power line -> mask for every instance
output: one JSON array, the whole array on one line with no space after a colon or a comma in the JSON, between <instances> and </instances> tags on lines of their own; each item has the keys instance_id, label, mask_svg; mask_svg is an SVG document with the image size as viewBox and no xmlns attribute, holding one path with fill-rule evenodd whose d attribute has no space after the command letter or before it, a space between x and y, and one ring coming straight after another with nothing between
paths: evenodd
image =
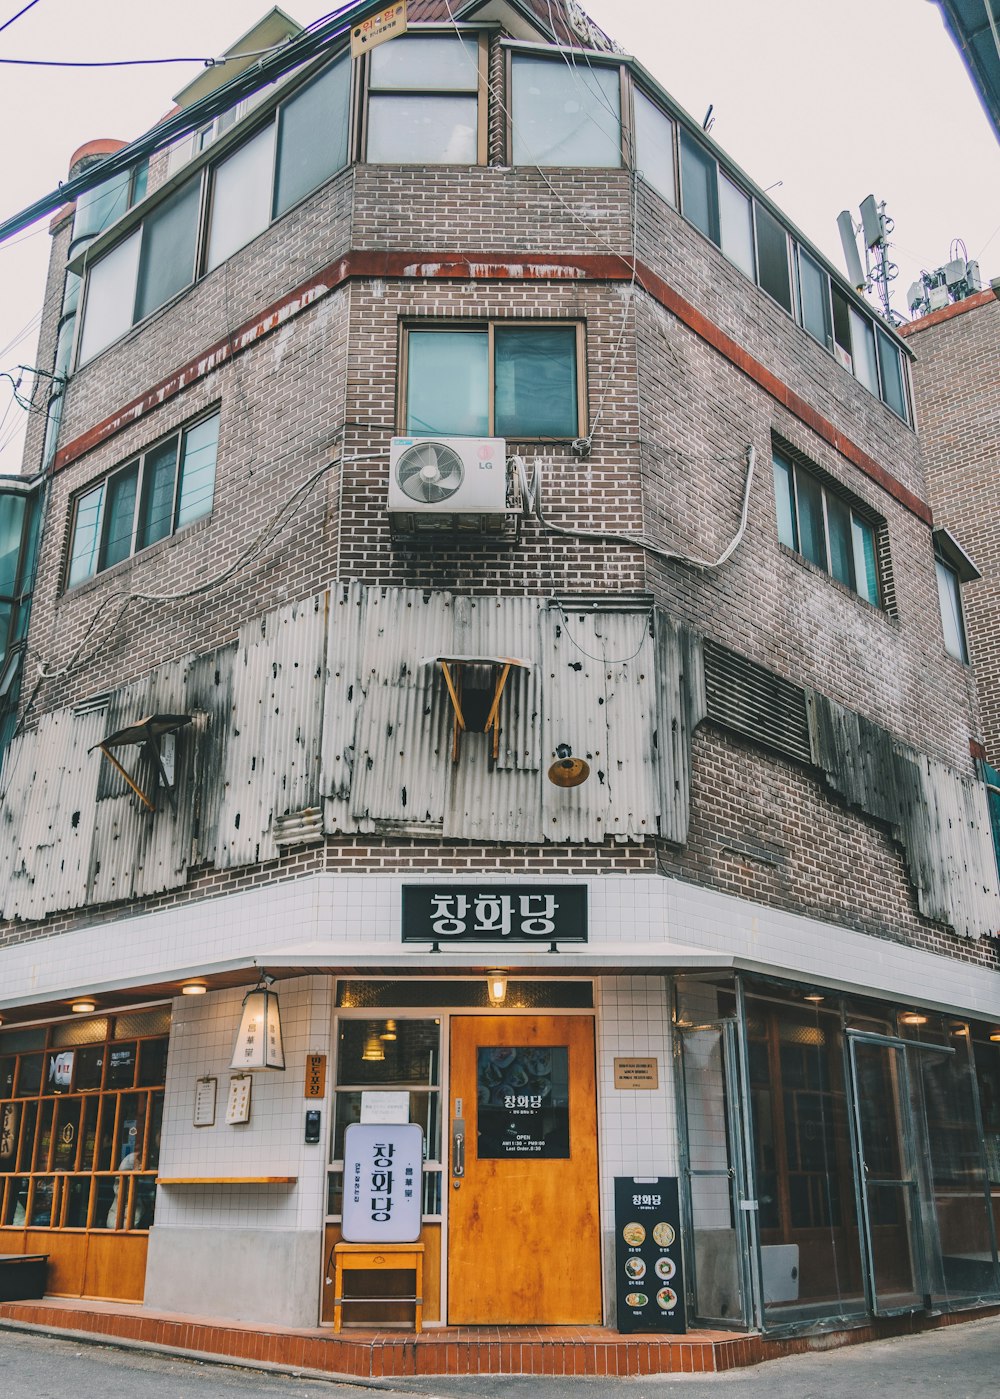
<instances>
[{"instance_id":1,"label":"power line","mask_svg":"<svg viewBox=\"0 0 1000 1399\"><path fill-rule=\"evenodd\" d=\"M17 20L31 9L40 1L38 0L29 0L29 3L2 24L0 24L0 34L12 26Z\"/></svg>"},{"instance_id":2,"label":"power line","mask_svg":"<svg viewBox=\"0 0 1000 1399\"><path fill-rule=\"evenodd\" d=\"M12 58L0 58L0 64L16 66L50 67L80 69L97 69L187 63L199 63L208 68L223 65L227 60L198 56L93 61L47 60Z\"/></svg>"}]
</instances>

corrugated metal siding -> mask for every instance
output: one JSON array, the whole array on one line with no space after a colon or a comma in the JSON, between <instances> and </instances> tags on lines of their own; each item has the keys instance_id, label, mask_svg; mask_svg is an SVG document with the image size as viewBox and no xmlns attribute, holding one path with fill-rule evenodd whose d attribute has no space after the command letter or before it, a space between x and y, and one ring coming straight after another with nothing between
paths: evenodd
<instances>
[{"instance_id":1,"label":"corrugated metal siding","mask_svg":"<svg viewBox=\"0 0 1000 1399\"><path fill-rule=\"evenodd\" d=\"M922 915L949 925L962 934L975 938L1000 931L1000 898L985 785L896 741L890 733L813 692L808 698L814 759L831 787L865 812L889 824L900 841Z\"/></svg>"},{"instance_id":2,"label":"corrugated metal siding","mask_svg":"<svg viewBox=\"0 0 1000 1399\"><path fill-rule=\"evenodd\" d=\"M35 729L11 741L4 761L2 781L6 796L1 817L5 836L0 845L0 885L4 918L38 919L55 910L84 905L86 900L93 834L93 821L100 757L87 751L108 732L103 710L79 716L64 710L42 717Z\"/></svg>"},{"instance_id":3,"label":"corrugated metal siding","mask_svg":"<svg viewBox=\"0 0 1000 1399\"><path fill-rule=\"evenodd\" d=\"M679 627L662 610L657 609L654 616L655 668L657 691L657 715L654 739L659 780L660 836L678 845L686 845L690 818L691 744L694 730L704 719L706 710L704 660L701 639Z\"/></svg>"},{"instance_id":4,"label":"corrugated metal siding","mask_svg":"<svg viewBox=\"0 0 1000 1399\"><path fill-rule=\"evenodd\" d=\"M322 705L326 679L327 593L323 593L265 615L242 628L237 645L232 686L231 718L228 728L225 790L220 808L216 864L224 869L277 857L272 828L274 817L319 804Z\"/></svg>"},{"instance_id":5,"label":"corrugated metal siding","mask_svg":"<svg viewBox=\"0 0 1000 1399\"><path fill-rule=\"evenodd\" d=\"M653 764L656 703L654 653L649 614L621 612L564 612L555 604L542 613L544 698L543 729L546 767L555 758L558 745L569 744L575 756L584 757L592 769L588 780L576 788L560 789L542 777L542 828L547 841L602 841L610 835L621 841L642 839L657 832L659 787Z\"/></svg>"}]
</instances>

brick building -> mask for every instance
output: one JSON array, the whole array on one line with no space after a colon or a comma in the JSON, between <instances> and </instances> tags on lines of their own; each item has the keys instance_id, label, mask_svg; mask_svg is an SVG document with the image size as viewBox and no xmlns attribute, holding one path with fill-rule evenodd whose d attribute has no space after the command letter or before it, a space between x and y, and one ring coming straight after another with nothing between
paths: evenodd
<instances>
[{"instance_id":1,"label":"brick building","mask_svg":"<svg viewBox=\"0 0 1000 1399\"><path fill-rule=\"evenodd\" d=\"M70 175L78 198L55 214L39 361L57 376L39 386L22 479L0 484L12 568L0 830L0 1247L49 1253L52 1292L136 1299L167 1310L307 1327L333 1319L327 1266L358 1171L344 1149L346 1127L399 1112L422 1127L426 1323L667 1325L685 1301L689 1323L772 1330L861 1323L877 1312L966 1307L999 1295L994 1218L1000 1199L1000 907L970 674L944 647L927 483L910 401L910 350L740 169L572 3L411 3L408 32L352 60L343 21L304 34L274 10L233 51L291 42L241 78L218 69L190 84L159 136L81 147ZM638 1246L615 1217L615 1180L680 1178L683 1288L659 1287L677 1264L660 1230L657 1286L641 1291ZM265 970L279 999L285 1071L239 1077L241 1004Z\"/></svg>"}]
</instances>

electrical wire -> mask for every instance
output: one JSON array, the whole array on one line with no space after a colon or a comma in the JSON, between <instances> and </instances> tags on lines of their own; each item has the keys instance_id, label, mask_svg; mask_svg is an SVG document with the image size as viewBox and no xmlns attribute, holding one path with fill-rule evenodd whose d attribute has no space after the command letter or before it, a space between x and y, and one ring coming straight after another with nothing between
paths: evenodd
<instances>
[{"instance_id":1,"label":"electrical wire","mask_svg":"<svg viewBox=\"0 0 1000 1399\"><path fill-rule=\"evenodd\" d=\"M542 509L542 468L540 458L535 458L533 477L529 484L524 460L516 455L513 459L516 468L523 501L527 504L526 514L533 514L548 531L568 537L618 543L642 549L663 561L677 562L704 571L714 570L723 566L737 549L744 536L748 520L750 493L755 470L756 458L755 447L751 444L746 448L747 466L743 494L740 523L733 538L717 559L711 560L667 550L641 537L617 532L575 529L557 525L546 518Z\"/></svg>"},{"instance_id":2,"label":"electrical wire","mask_svg":"<svg viewBox=\"0 0 1000 1399\"><path fill-rule=\"evenodd\" d=\"M29 0L29 3L25 5L16 13L6 21L0 25L0 34L9 28L20 18L35 6L40 0Z\"/></svg>"}]
</instances>

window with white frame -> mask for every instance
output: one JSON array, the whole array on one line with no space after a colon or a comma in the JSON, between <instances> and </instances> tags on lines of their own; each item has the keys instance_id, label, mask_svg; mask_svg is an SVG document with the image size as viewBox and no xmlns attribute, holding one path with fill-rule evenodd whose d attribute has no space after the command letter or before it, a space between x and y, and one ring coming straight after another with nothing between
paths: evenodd
<instances>
[{"instance_id":1,"label":"window with white frame","mask_svg":"<svg viewBox=\"0 0 1000 1399\"><path fill-rule=\"evenodd\" d=\"M498 436L507 439L574 439L584 435L581 375L583 362L582 325L562 323L491 322L470 324L411 325L404 328L400 428L409 435Z\"/></svg>"},{"instance_id":2,"label":"window with white frame","mask_svg":"<svg viewBox=\"0 0 1000 1399\"><path fill-rule=\"evenodd\" d=\"M801 465L789 455L775 449L773 453L773 473L778 537L781 543L833 577L877 608L881 605L878 535L879 523L861 504L834 488L831 483Z\"/></svg>"},{"instance_id":3,"label":"window with white frame","mask_svg":"<svg viewBox=\"0 0 1000 1399\"><path fill-rule=\"evenodd\" d=\"M77 496L73 508L67 587L73 587L210 513L213 502L219 423L218 411L147 449Z\"/></svg>"},{"instance_id":4,"label":"window with white frame","mask_svg":"<svg viewBox=\"0 0 1000 1399\"><path fill-rule=\"evenodd\" d=\"M405 35L373 50L369 56L366 153L368 163L437 164L477 164L484 143L486 113L480 95L480 69L485 72L486 56L476 35L448 34Z\"/></svg>"},{"instance_id":5,"label":"window with white frame","mask_svg":"<svg viewBox=\"0 0 1000 1399\"><path fill-rule=\"evenodd\" d=\"M514 165L581 167L618 167L622 165L621 67L588 61L579 62L569 55L553 58L514 53L511 62L511 146Z\"/></svg>"}]
</instances>

